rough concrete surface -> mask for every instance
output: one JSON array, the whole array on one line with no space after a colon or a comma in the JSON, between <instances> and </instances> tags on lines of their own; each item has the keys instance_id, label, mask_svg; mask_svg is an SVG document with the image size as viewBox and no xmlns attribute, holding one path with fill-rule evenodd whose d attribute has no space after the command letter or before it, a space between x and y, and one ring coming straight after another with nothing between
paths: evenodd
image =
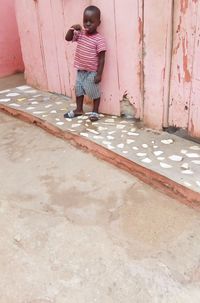
<instances>
[{"instance_id":1,"label":"rough concrete surface","mask_svg":"<svg viewBox=\"0 0 200 303\"><path fill-rule=\"evenodd\" d=\"M0 303L88 303L93 302L104 303L177 303L193 303L200 302L200 213L156 191L125 172L71 146L66 142L52 136L40 129L22 122L6 115L0 114L0 232Z\"/></svg>"}]
</instances>

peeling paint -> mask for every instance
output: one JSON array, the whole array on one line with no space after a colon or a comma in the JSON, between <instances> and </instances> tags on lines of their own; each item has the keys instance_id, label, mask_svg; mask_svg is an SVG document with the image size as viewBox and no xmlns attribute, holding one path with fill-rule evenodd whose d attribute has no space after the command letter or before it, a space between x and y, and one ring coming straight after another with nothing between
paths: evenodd
<instances>
[{"instance_id":1,"label":"peeling paint","mask_svg":"<svg viewBox=\"0 0 200 303\"><path fill-rule=\"evenodd\" d=\"M181 0L181 13L185 14L188 8L188 0Z\"/></svg>"},{"instance_id":2,"label":"peeling paint","mask_svg":"<svg viewBox=\"0 0 200 303\"><path fill-rule=\"evenodd\" d=\"M185 38L182 39L183 55L183 68L185 76L184 78L186 82L191 82L191 75L188 69L188 57L186 52L188 44L188 43L187 39L185 42Z\"/></svg>"},{"instance_id":3,"label":"peeling paint","mask_svg":"<svg viewBox=\"0 0 200 303\"><path fill-rule=\"evenodd\" d=\"M140 16L138 20L138 25L139 39L139 44L142 43L143 37L143 22Z\"/></svg>"}]
</instances>

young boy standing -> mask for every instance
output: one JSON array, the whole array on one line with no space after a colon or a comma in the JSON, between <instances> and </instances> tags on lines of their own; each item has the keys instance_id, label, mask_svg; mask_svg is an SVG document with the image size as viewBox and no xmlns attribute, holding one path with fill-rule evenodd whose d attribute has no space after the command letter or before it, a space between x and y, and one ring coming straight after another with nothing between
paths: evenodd
<instances>
[{"instance_id":1,"label":"young boy standing","mask_svg":"<svg viewBox=\"0 0 200 303\"><path fill-rule=\"evenodd\" d=\"M92 122L97 121L99 117L98 113L100 101L100 89L99 84L101 81L104 66L105 58L106 47L104 38L97 32L97 28L101 22L101 13L99 9L95 6L89 6L84 10L83 19L83 23L84 29L78 24L72 26L68 31L65 38L68 41L73 41L77 42L74 65L77 70L77 76L75 88L76 96L76 110L68 112L64 114L64 118L73 118L79 116L83 114L83 105L84 95L89 96L93 101L93 110L89 117Z\"/></svg>"}]
</instances>

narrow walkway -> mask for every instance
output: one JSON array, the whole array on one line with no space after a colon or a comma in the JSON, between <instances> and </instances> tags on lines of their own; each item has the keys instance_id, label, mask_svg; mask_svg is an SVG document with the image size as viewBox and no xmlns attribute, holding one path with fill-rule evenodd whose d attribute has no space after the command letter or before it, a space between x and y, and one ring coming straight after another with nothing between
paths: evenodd
<instances>
[{"instance_id":1,"label":"narrow walkway","mask_svg":"<svg viewBox=\"0 0 200 303\"><path fill-rule=\"evenodd\" d=\"M91 123L87 113L83 116L72 119L64 119L63 114L75 106L71 99L63 96L40 91L25 85L0 91L0 110L27 121L36 124L54 134L65 139L68 139L82 147L87 149L98 156L128 171L145 182L164 191L171 196L191 205L197 205L200 200L200 144L195 143L165 132L159 132L148 129L138 128L136 123L132 120L128 120L113 116L107 116L101 115L101 119L97 122Z\"/></svg>"}]
</instances>

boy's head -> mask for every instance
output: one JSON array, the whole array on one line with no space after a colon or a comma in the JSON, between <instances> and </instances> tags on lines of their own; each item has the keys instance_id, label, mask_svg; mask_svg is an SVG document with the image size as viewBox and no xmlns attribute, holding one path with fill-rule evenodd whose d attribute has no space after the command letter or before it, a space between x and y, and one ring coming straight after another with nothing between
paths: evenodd
<instances>
[{"instance_id":1,"label":"boy's head","mask_svg":"<svg viewBox=\"0 0 200 303\"><path fill-rule=\"evenodd\" d=\"M84 10L83 19L83 23L84 27L88 34L92 34L96 33L96 30L98 26L99 26L101 22L100 17L101 19L101 13L98 7L94 6L89 6Z\"/></svg>"}]
</instances>

